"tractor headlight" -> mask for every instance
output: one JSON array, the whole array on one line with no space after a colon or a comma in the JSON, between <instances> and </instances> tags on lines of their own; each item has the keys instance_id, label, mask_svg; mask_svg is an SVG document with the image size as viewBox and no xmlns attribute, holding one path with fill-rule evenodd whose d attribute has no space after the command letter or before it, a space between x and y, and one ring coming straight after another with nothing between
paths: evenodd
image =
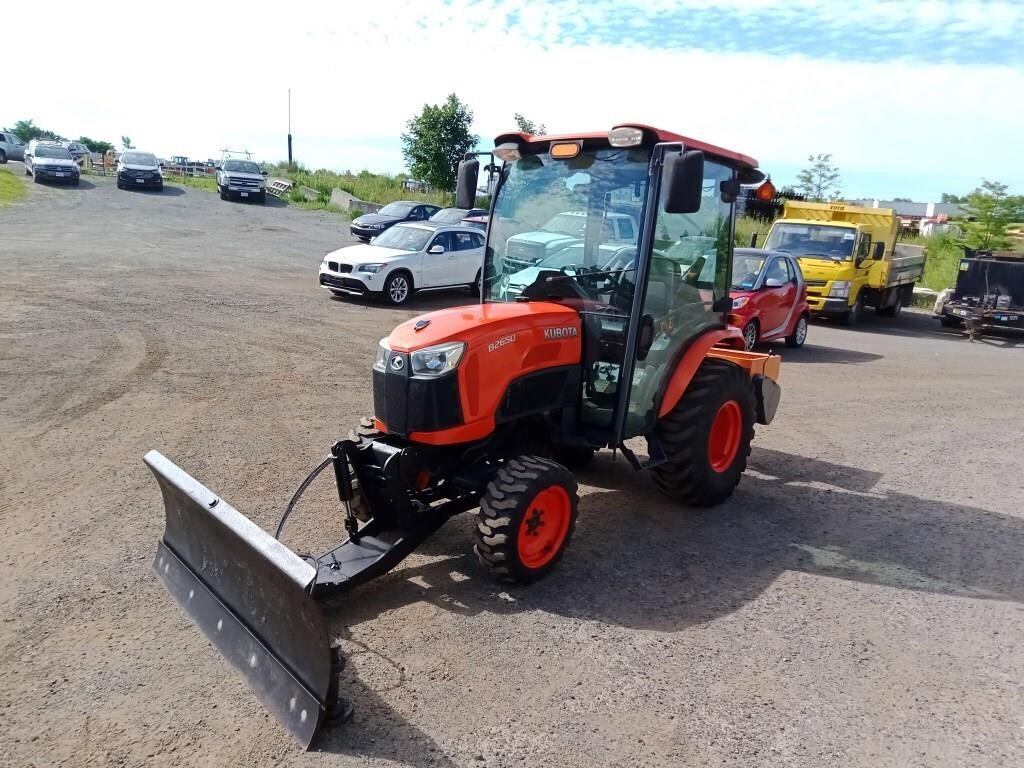
<instances>
[{"instance_id":1,"label":"tractor headlight","mask_svg":"<svg viewBox=\"0 0 1024 768\"><path fill-rule=\"evenodd\" d=\"M745 306L749 301L749 297L744 296L742 297L738 297L733 300L732 305L732 309L739 309Z\"/></svg>"},{"instance_id":2,"label":"tractor headlight","mask_svg":"<svg viewBox=\"0 0 1024 768\"><path fill-rule=\"evenodd\" d=\"M851 281L834 281L829 291L829 297L838 298L848 298L850 293Z\"/></svg>"},{"instance_id":3,"label":"tractor headlight","mask_svg":"<svg viewBox=\"0 0 1024 768\"><path fill-rule=\"evenodd\" d=\"M380 372L384 372L388 354L391 350L387 337L380 340L377 351L376 359L373 365L373 369Z\"/></svg>"},{"instance_id":4,"label":"tractor headlight","mask_svg":"<svg viewBox=\"0 0 1024 768\"><path fill-rule=\"evenodd\" d=\"M439 376L456 368L466 348L466 344L462 342L454 342L428 347L411 354L411 367L413 375Z\"/></svg>"},{"instance_id":5,"label":"tractor headlight","mask_svg":"<svg viewBox=\"0 0 1024 768\"><path fill-rule=\"evenodd\" d=\"M377 274L387 266L383 263L366 263L364 264L359 264L355 267L357 272Z\"/></svg>"}]
</instances>

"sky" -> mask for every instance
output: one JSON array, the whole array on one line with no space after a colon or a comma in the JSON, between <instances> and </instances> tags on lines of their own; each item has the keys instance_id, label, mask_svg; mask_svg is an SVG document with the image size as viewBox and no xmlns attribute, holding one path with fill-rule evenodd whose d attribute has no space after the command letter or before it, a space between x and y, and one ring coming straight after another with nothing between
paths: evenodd
<instances>
[{"instance_id":1,"label":"sky","mask_svg":"<svg viewBox=\"0 0 1024 768\"><path fill-rule=\"evenodd\" d=\"M80 4L51 0L46 6L45 41L41 48L30 23L4 38L4 62L25 64L7 67L0 90L0 126L26 118L68 137L88 136L118 143L122 135L160 156L217 157L221 148L248 149L260 160L276 161L287 157L289 87L295 159L314 169L404 171L400 137L409 118L453 92L472 108L483 149L500 133L513 128L516 111L548 127L549 132L596 131L629 122L649 124L752 155L779 185L793 183L810 153L831 153L841 173L843 197L937 199L942 192L967 193L984 178L1006 182L1015 193L1024 193L1024 1L792 0L564 0L374 0L370 2L291 0L287 4L150 0L146 3L96 0L88 5L88 23Z\"/></svg>"}]
</instances>

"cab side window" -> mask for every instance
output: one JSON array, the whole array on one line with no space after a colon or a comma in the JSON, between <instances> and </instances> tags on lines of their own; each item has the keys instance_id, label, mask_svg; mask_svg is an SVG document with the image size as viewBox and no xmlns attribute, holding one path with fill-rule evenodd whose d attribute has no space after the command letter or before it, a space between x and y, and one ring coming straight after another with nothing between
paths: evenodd
<instances>
[{"instance_id":1,"label":"cab side window","mask_svg":"<svg viewBox=\"0 0 1024 768\"><path fill-rule=\"evenodd\" d=\"M459 251L468 250L472 250L477 247L475 236L469 233L460 232L451 233L454 238L454 249Z\"/></svg>"},{"instance_id":2,"label":"cab side window","mask_svg":"<svg viewBox=\"0 0 1024 768\"><path fill-rule=\"evenodd\" d=\"M791 278L786 260L782 258L774 258L766 274L766 280L771 279L777 280L781 285L789 282Z\"/></svg>"},{"instance_id":3,"label":"cab side window","mask_svg":"<svg viewBox=\"0 0 1024 768\"><path fill-rule=\"evenodd\" d=\"M438 246L439 245L443 247L446 252L453 250L451 239L451 233L446 232L436 234L433 240L430 247Z\"/></svg>"}]
</instances>

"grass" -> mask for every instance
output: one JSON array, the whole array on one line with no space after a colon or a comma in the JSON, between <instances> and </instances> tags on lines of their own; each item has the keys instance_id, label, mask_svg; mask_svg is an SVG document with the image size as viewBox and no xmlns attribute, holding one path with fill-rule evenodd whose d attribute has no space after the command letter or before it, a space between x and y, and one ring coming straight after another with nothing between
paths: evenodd
<instances>
[{"instance_id":1,"label":"grass","mask_svg":"<svg viewBox=\"0 0 1024 768\"><path fill-rule=\"evenodd\" d=\"M959 263L965 253L954 238L948 234L938 233L926 238L917 238L925 247L927 255L924 273L919 285L934 290L941 290L955 285Z\"/></svg>"},{"instance_id":2,"label":"grass","mask_svg":"<svg viewBox=\"0 0 1024 768\"><path fill-rule=\"evenodd\" d=\"M746 216L741 216L736 219L734 231L734 245L737 247L749 247L753 233L758 235L757 247L762 247L766 235L771 226L770 222L765 222Z\"/></svg>"},{"instance_id":3,"label":"grass","mask_svg":"<svg viewBox=\"0 0 1024 768\"><path fill-rule=\"evenodd\" d=\"M213 177L199 177L166 175L163 180L168 183L172 183L195 188L203 189L212 192L216 192L217 188L216 182Z\"/></svg>"},{"instance_id":4,"label":"grass","mask_svg":"<svg viewBox=\"0 0 1024 768\"><path fill-rule=\"evenodd\" d=\"M0 206L8 204L21 198L24 194L24 185L22 179L16 174L7 169L0 169Z\"/></svg>"}]
</instances>

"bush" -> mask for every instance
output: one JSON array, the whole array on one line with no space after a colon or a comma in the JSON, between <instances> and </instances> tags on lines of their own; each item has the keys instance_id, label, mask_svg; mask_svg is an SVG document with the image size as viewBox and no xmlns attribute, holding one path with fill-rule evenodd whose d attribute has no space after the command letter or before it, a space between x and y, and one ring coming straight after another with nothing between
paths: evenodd
<instances>
[{"instance_id":1,"label":"bush","mask_svg":"<svg viewBox=\"0 0 1024 768\"><path fill-rule=\"evenodd\" d=\"M921 285L929 289L938 290L952 287L955 283L960 260L963 256L963 250L954 237L947 233L937 233L922 239L927 253L927 259Z\"/></svg>"}]
</instances>

